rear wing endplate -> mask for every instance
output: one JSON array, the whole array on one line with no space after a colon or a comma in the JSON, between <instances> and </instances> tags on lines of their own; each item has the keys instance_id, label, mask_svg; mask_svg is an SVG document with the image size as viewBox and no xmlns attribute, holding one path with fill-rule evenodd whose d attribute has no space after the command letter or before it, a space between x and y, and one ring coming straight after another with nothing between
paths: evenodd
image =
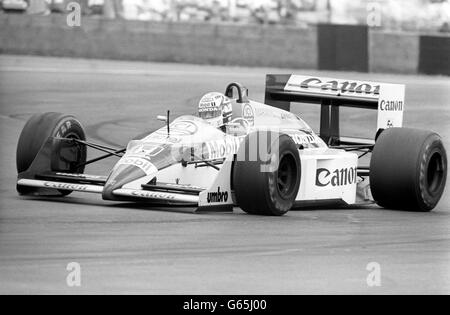
<instances>
[{"instance_id":1,"label":"rear wing endplate","mask_svg":"<svg viewBox=\"0 0 450 315\"><path fill-rule=\"evenodd\" d=\"M352 107L377 110L377 127L376 134L383 129L402 126L405 94L405 86L401 84L394 84L352 80L337 79L313 76L268 74L266 78L265 103L289 111L291 102L308 103L313 103L321 105L320 128L320 135L327 143L340 138L339 125L339 107Z\"/></svg>"}]
</instances>

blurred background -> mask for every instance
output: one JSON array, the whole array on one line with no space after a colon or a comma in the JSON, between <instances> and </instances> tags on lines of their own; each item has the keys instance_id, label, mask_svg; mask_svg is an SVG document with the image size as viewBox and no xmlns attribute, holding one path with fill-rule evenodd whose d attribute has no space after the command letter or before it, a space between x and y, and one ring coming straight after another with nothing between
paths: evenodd
<instances>
[{"instance_id":1,"label":"blurred background","mask_svg":"<svg viewBox=\"0 0 450 315\"><path fill-rule=\"evenodd\" d=\"M364 0L0 0L3 12L39 15L49 15L66 13L68 2L80 2L83 15L101 18L148 21L189 21L211 23L260 24L277 24L304 27L310 24L325 23L360 25L368 23L368 11L380 15L374 19L374 26L384 30L401 31L450 32L450 4L448 0L376 0L372 1ZM378 18L382 23L375 23Z\"/></svg>"}]
</instances>

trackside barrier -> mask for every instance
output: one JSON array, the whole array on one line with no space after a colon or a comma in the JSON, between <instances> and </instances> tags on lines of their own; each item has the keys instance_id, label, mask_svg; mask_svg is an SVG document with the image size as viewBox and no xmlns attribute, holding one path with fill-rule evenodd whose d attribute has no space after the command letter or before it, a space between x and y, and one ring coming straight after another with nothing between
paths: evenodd
<instances>
[{"instance_id":1,"label":"trackside barrier","mask_svg":"<svg viewBox=\"0 0 450 315\"><path fill-rule=\"evenodd\" d=\"M119 20L110 20L86 17L82 17L80 27L68 27L65 15L40 16L12 14L1 14L0 19L0 53L43 55L88 58L133 60L163 62L178 62L198 64L209 64L306 69L337 70L367 72L415 73L450 75L450 34L424 35L408 33L391 33L356 25L339 25L321 24L304 28L276 25L235 25L230 24L151 22Z\"/></svg>"},{"instance_id":2,"label":"trackside barrier","mask_svg":"<svg viewBox=\"0 0 450 315\"><path fill-rule=\"evenodd\" d=\"M289 67L315 69L317 62L317 36L315 27L300 29L293 27L248 25L230 25L226 24L151 22L116 20L105 20L82 17L81 26L72 28L67 25L65 16L32 16L16 15L0 15L0 53L31 54L74 57L119 59L164 62L178 62L200 64L212 64L275 67Z\"/></svg>"},{"instance_id":3,"label":"trackside barrier","mask_svg":"<svg viewBox=\"0 0 450 315\"><path fill-rule=\"evenodd\" d=\"M344 25L318 24L318 48L319 52L318 69L323 70L338 70L349 71L368 72L368 27L364 25Z\"/></svg>"},{"instance_id":4,"label":"trackside barrier","mask_svg":"<svg viewBox=\"0 0 450 315\"><path fill-rule=\"evenodd\" d=\"M450 36L431 36L425 35L420 37L419 63L418 68L420 73L429 74L435 74L450 75Z\"/></svg>"}]
</instances>

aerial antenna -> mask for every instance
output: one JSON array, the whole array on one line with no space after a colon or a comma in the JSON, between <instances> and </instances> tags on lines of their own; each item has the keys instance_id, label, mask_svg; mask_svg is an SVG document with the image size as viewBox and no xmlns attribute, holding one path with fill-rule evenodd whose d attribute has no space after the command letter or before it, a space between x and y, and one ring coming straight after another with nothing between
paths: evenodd
<instances>
[{"instance_id":1,"label":"aerial antenna","mask_svg":"<svg viewBox=\"0 0 450 315\"><path fill-rule=\"evenodd\" d=\"M167 121L166 119L167 125L167 133L169 137L170 134L170 110L167 110Z\"/></svg>"},{"instance_id":2,"label":"aerial antenna","mask_svg":"<svg viewBox=\"0 0 450 315\"><path fill-rule=\"evenodd\" d=\"M168 137L170 134L170 110L167 110L167 115L165 116L159 115L158 114L157 119L166 123L167 127L167 131Z\"/></svg>"}]
</instances>

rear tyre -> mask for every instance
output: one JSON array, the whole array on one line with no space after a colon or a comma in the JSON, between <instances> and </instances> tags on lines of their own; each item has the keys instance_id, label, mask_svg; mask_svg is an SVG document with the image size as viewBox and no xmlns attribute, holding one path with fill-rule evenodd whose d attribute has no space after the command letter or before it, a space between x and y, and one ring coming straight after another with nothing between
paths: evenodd
<instances>
[{"instance_id":1,"label":"rear tyre","mask_svg":"<svg viewBox=\"0 0 450 315\"><path fill-rule=\"evenodd\" d=\"M293 140L287 135L273 132L259 131L248 135L239 150L235 160L232 175L232 182L235 194L237 204L245 212L251 214L281 216L290 210L296 198L300 183L301 171L298 149ZM253 156L257 157L252 159Z\"/></svg>"},{"instance_id":2,"label":"rear tyre","mask_svg":"<svg viewBox=\"0 0 450 315\"><path fill-rule=\"evenodd\" d=\"M436 206L441 197L445 187L447 172L447 157L440 136L430 131L406 128L390 128L385 130L380 134L373 151L370 166L370 186L373 197L377 204L386 208L425 212L430 211Z\"/></svg>"},{"instance_id":3,"label":"rear tyre","mask_svg":"<svg viewBox=\"0 0 450 315\"><path fill-rule=\"evenodd\" d=\"M41 148L46 141L50 137L73 138L81 140L86 140L85 133L81 124L74 116L61 114L61 113L50 112L42 114L35 114L26 123L20 135L16 153L16 164L18 173L28 170ZM86 146L78 146L78 150L73 153L79 163L86 162ZM27 187L17 186L17 189L20 194L26 194L31 191ZM84 172L84 167L80 167L69 171L80 173ZM59 192L63 195L68 195L73 191L61 190Z\"/></svg>"}]
</instances>

